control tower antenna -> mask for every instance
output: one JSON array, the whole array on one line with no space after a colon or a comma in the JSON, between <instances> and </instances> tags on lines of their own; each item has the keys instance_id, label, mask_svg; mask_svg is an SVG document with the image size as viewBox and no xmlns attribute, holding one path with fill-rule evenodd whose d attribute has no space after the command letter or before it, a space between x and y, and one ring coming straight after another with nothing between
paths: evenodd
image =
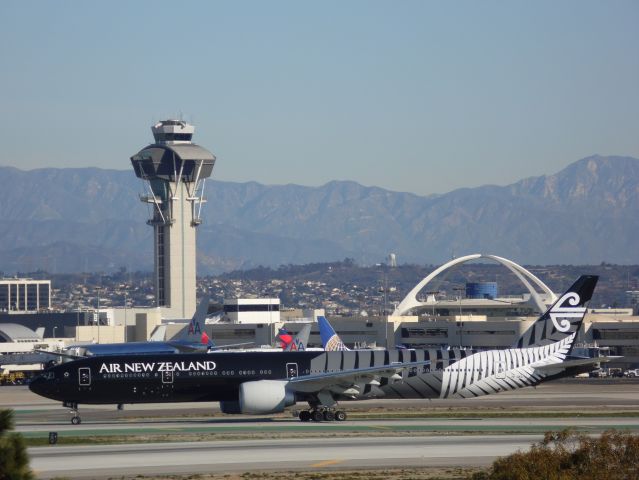
<instances>
[{"instance_id":1,"label":"control tower antenna","mask_svg":"<svg viewBox=\"0 0 639 480\"><path fill-rule=\"evenodd\" d=\"M216 160L214 155L191 141L195 128L183 120L163 120L151 127L155 142L132 156L131 160L136 176L145 181L148 194L140 197L141 201L153 205L153 215L147 222L154 230L154 262L156 306L165 309L162 316L166 318L191 318L196 309L196 228L201 222L202 205L206 201L203 195L206 178L210 177Z\"/></svg>"}]
</instances>

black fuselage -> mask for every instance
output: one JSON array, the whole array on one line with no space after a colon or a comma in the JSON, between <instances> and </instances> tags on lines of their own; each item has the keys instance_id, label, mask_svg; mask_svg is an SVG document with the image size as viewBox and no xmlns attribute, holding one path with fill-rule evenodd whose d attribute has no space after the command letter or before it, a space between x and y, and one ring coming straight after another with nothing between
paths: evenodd
<instances>
[{"instance_id":1,"label":"black fuselage","mask_svg":"<svg viewBox=\"0 0 639 480\"><path fill-rule=\"evenodd\" d=\"M482 351L458 349L386 350L275 352L254 352L248 351L145 355L106 355L71 361L47 369L30 384L30 389L39 395L73 404L108 404L213 401L237 402L241 383L263 380L283 380L387 366L391 374L379 375L379 382L369 379L334 380L333 386L354 385L356 393L341 394L334 387L332 391L336 399L359 399L374 397L399 398L429 398L474 397L538 384L549 375L542 371L538 371L531 367L551 355L560 345L517 349ZM307 400L320 390L297 389L297 400ZM392 376L394 363L423 363L423 365L398 370ZM570 374L570 370L553 372L554 377Z\"/></svg>"},{"instance_id":2,"label":"black fuselage","mask_svg":"<svg viewBox=\"0 0 639 480\"><path fill-rule=\"evenodd\" d=\"M145 355L98 356L69 362L47 369L31 383L30 389L39 395L70 403L97 404L167 402L213 401L236 400L240 384L247 381L267 379L282 379L310 373L312 358L323 352L219 352L221 353Z\"/></svg>"}]
</instances>

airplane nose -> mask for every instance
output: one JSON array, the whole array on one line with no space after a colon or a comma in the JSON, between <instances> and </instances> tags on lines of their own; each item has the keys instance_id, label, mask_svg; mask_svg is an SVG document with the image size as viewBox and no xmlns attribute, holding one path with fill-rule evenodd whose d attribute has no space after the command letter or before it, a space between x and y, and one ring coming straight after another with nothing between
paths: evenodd
<instances>
[{"instance_id":1,"label":"airplane nose","mask_svg":"<svg viewBox=\"0 0 639 480\"><path fill-rule=\"evenodd\" d=\"M47 378L43 375L39 375L32 380L29 385L29 389L33 392L41 396L49 398L55 399L55 390L58 390L54 386L54 380Z\"/></svg>"},{"instance_id":2,"label":"airplane nose","mask_svg":"<svg viewBox=\"0 0 639 480\"><path fill-rule=\"evenodd\" d=\"M47 381L43 377L42 375L39 375L33 379L29 384L29 389L33 392L41 396L45 396L46 389L46 385Z\"/></svg>"}]
</instances>

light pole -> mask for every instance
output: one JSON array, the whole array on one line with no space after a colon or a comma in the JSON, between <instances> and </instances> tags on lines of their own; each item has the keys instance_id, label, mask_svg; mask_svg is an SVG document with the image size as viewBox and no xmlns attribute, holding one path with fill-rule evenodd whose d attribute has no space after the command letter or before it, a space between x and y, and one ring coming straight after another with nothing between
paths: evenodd
<instances>
[{"instance_id":1,"label":"light pole","mask_svg":"<svg viewBox=\"0 0 639 480\"><path fill-rule=\"evenodd\" d=\"M127 329L128 325L127 320L127 307L128 297L128 293L125 289L125 294L124 309L125 323L124 338L125 344L127 341Z\"/></svg>"},{"instance_id":2,"label":"light pole","mask_svg":"<svg viewBox=\"0 0 639 480\"><path fill-rule=\"evenodd\" d=\"M388 345L388 322L386 319L383 324L385 329L385 347L388 351L389 346Z\"/></svg>"},{"instance_id":3,"label":"light pole","mask_svg":"<svg viewBox=\"0 0 639 480\"><path fill-rule=\"evenodd\" d=\"M386 271L384 274L384 316L388 315L387 314L388 293L388 275Z\"/></svg>"},{"instance_id":4,"label":"light pole","mask_svg":"<svg viewBox=\"0 0 639 480\"><path fill-rule=\"evenodd\" d=\"M100 288L98 288L97 291L97 318L98 336L98 344L100 344Z\"/></svg>"},{"instance_id":5,"label":"light pole","mask_svg":"<svg viewBox=\"0 0 639 480\"><path fill-rule=\"evenodd\" d=\"M53 338L56 338L55 334L57 327L58 326L53 326L53 330L51 331L53 331L52 336L53 334Z\"/></svg>"},{"instance_id":6,"label":"light pole","mask_svg":"<svg viewBox=\"0 0 639 480\"><path fill-rule=\"evenodd\" d=\"M78 339L80 322L79 316L80 318L79 311L79 305L77 301L75 306L76 310L76 323L75 338L76 342Z\"/></svg>"},{"instance_id":7,"label":"light pole","mask_svg":"<svg viewBox=\"0 0 639 480\"><path fill-rule=\"evenodd\" d=\"M460 349L463 345L463 327L464 325L462 315L462 313L461 292L460 291L459 300L459 307L460 327Z\"/></svg>"},{"instance_id":8,"label":"light pole","mask_svg":"<svg viewBox=\"0 0 639 480\"><path fill-rule=\"evenodd\" d=\"M454 287L453 290L457 292L457 298L459 302L459 314L461 318L462 312L462 306L461 302L462 298L462 291L466 290L463 288L465 287Z\"/></svg>"},{"instance_id":9,"label":"light pole","mask_svg":"<svg viewBox=\"0 0 639 480\"><path fill-rule=\"evenodd\" d=\"M458 293L457 297L459 302L459 322L460 331L459 329L460 341L460 347L463 346L463 330L462 309L462 293L460 292L464 291L464 287L455 287L452 289L458 292Z\"/></svg>"}]
</instances>

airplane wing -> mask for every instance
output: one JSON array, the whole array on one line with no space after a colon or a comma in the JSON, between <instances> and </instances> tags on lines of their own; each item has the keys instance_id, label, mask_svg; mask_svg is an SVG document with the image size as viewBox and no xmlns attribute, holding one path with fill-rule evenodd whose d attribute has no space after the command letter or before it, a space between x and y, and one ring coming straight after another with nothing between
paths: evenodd
<instances>
[{"instance_id":1,"label":"airplane wing","mask_svg":"<svg viewBox=\"0 0 639 480\"><path fill-rule=\"evenodd\" d=\"M590 365L594 366L600 363L606 363L622 357L607 356L607 357L580 358L578 359L566 360L560 363L532 367L537 371L548 373L556 373L567 368L585 366Z\"/></svg>"},{"instance_id":2,"label":"airplane wing","mask_svg":"<svg viewBox=\"0 0 639 480\"><path fill-rule=\"evenodd\" d=\"M67 358L73 359L77 359L86 358L83 356L77 355L55 351L42 350L38 349L34 349L33 352L36 353L48 356L62 357Z\"/></svg>"},{"instance_id":3,"label":"airplane wing","mask_svg":"<svg viewBox=\"0 0 639 480\"><path fill-rule=\"evenodd\" d=\"M176 349L178 353L204 353L208 350L208 346L204 344L187 343L183 343L176 341L166 341L165 343L170 346Z\"/></svg>"},{"instance_id":4,"label":"airplane wing","mask_svg":"<svg viewBox=\"0 0 639 480\"><path fill-rule=\"evenodd\" d=\"M217 351L221 350L234 349L237 347L247 346L251 345L255 345L255 343L253 342L241 342L243 343L225 344L226 345L213 346L209 347L208 351Z\"/></svg>"},{"instance_id":5,"label":"airplane wing","mask_svg":"<svg viewBox=\"0 0 639 480\"><path fill-rule=\"evenodd\" d=\"M178 350L179 353L205 353L209 351L216 351L234 348L244 346L254 345L254 342L247 342L223 345L217 346L213 346L205 344L191 343L182 342L178 341L167 341L165 343Z\"/></svg>"},{"instance_id":6,"label":"airplane wing","mask_svg":"<svg viewBox=\"0 0 639 480\"><path fill-rule=\"evenodd\" d=\"M344 387L346 385L368 382L380 377L392 377L396 375L404 369L429 365L431 361L422 361L420 362L396 362L382 366L352 369L316 374L305 375L291 378L288 385L293 391L311 393L329 389L334 386Z\"/></svg>"}]
</instances>

